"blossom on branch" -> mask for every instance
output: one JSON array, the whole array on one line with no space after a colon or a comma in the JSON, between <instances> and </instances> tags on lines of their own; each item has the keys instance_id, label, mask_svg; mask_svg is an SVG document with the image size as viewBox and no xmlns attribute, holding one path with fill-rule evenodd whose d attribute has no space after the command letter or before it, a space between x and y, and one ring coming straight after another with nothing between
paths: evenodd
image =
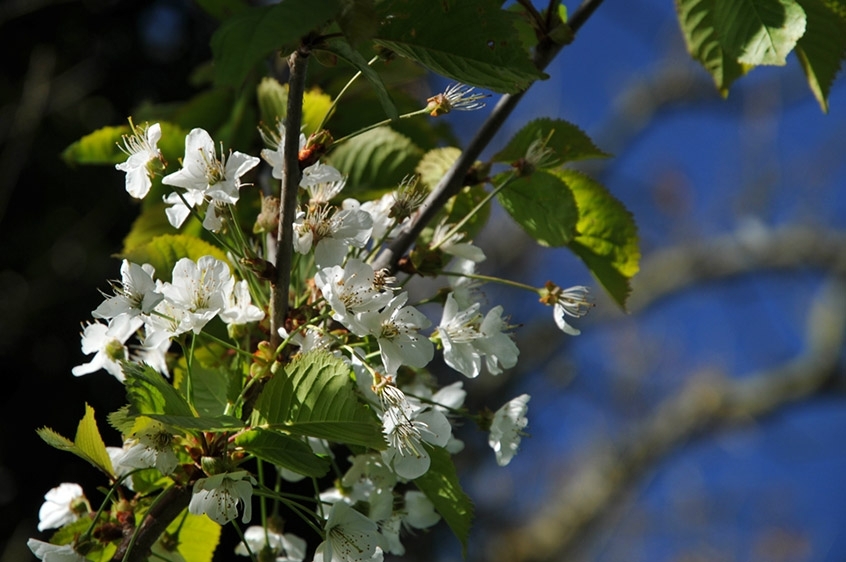
<instances>
[{"instance_id":1,"label":"blossom on branch","mask_svg":"<svg viewBox=\"0 0 846 562\"><path fill-rule=\"evenodd\" d=\"M236 518L238 513L238 504L243 503L243 510L242 523L248 523L251 518L251 502L253 487L256 483L255 479L245 471L237 471L218 474L197 480L194 486L192 497L189 504L189 512L196 515L205 514L214 521L223 525Z\"/></svg>"},{"instance_id":2,"label":"blossom on branch","mask_svg":"<svg viewBox=\"0 0 846 562\"><path fill-rule=\"evenodd\" d=\"M115 165L115 169L126 172L126 191L134 198L143 199L148 193L152 185L151 177L163 167L163 157L157 145L162 136L160 123L147 126L135 126L130 119L131 135L123 135L123 146L118 145L121 150L128 155L127 161Z\"/></svg>"}]
</instances>

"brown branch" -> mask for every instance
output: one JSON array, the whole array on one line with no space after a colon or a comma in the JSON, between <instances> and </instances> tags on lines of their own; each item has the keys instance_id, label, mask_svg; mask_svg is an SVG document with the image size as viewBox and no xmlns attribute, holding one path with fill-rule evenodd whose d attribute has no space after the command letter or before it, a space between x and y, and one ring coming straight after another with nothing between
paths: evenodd
<instances>
[{"instance_id":1,"label":"brown branch","mask_svg":"<svg viewBox=\"0 0 846 562\"><path fill-rule=\"evenodd\" d=\"M284 169L281 187L279 225L278 229L275 262L277 277L272 285L271 304L271 344L275 349L281 341L278 331L284 325L288 310L289 291L293 253L293 225L297 210L297 198L301 176L299 164L299 141L302 119L302 106L309 51L302 47L290 55L288 60L290 71L284 144L283 149Z\"/></svg>"},{"instance_id":2,"label":"brown branch","mask_svg":"<svg viewBox=\"0 0 846 562\"><path fill-rule=\"evenodd\" d=\"M681 444L707 431L762 417L786 405L819 392L836 376L840 367L839 358L846 332L846 289L839 279L815 304L808 318L808 351L802 356L778 368L734 380L712 377L704 377L689 384L681 393L665 402L648 418L624 438L619 446L609 445L589 459L532 520L505 535L491 547L497 558L516 562L567 559L584 539L586 534L644 471Z\"/></svg>"},{"instance_id":3,"label":"brown branch","mask_svg":"<svg viewBox=\"0 0 846 562\"><path fill-rule=\"evenodd\" d=\"M163 492L161 496L145 516L135 534L136 536L134 543L132 543L132 535L126 537L120 545L112 558L112 562L147 562L151 548L174 519L189 505L192 494L192 486L185 486L175 485ZM127 549L132 544L132 548L127 557Z\"/></svg>"},{"instance_id":4,"label":"brown branch","mask_svg":"<svg viewBox=\"0 0 846 562\"><path fill-rule=\"evenodd\" d=\"M389 268L394 271L397 262L411 246L424 228L453 196L461 190L467 173L520 101L527 90L513 94L503 95L484 123L466 148L430 194L407 229L387 248L380 253L373 265L374 269ZM551 41L547 38L539 43L535 49L534 60L535 66L540 70L544 70L565 45ZM585 0L569 20L568 25L574 35L595 11L603 0Z\"/></svg>"}]
</instances>

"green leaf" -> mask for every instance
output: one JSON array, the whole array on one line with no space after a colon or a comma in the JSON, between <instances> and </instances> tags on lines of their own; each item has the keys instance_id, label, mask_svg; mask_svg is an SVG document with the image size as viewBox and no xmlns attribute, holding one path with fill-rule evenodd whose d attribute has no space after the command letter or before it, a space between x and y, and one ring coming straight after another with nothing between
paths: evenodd
<instances>
[{"instance_id":1,"label":"green leaf","mask_svg":"<svg viewBox=\"0 0 846 562\"><path fill-rule=\"evenodd\" d=\"M714 23L722 45L739 63L753 66L762 65L784 65L788 55L805 32L806 24L805 12L795 0L715 0L713 11Z\"/></svg>"},{"instance_id":2,"label":"green leaf","mask_svg":"<svg viewBox=\"0 0 846 562\"><path fill-rule=\"evenodd\" d=\"M287 113L287 102L288 94L287 85L283 85L272 77L263 77L257 88L257 97L259 108L259 114L261 121L265 127L274 132L277 130L277 123L283 121Z\"/></svg>"},{"instance_id":3,"label":"green leaf","mask_svg":"<svg viewBox=\"0 0 846 562\"><path fill-rule=\"evenodd\" d=\"M96 466L111 476L114 476L114 469L104 443L98 429L93 408L86 403L85 410L85 414L78 426L74 442L77 448Z\"/></svg>"},{"instance_id":4,"label":"green leaf","mask_svg":"<svg viewBox=\"0 0 846 562\"><path fill-rule=\"evenodd\" d=\"M820 0L798 0L807 17L807 31L797 43L796 53L807 78L809 86L824 112L828 112L828 95L835 78L840 69L841 62L846 54L846 15L842 15L835 7Z\"/></svg>"},{"instance_id":5,"label":"green leaf","mask_svg":"<svg viewBox=\"0 0 846 562\"><path fill-rule=\"evenodd\" d=\"M212 37L211 44L215 67L216 82L221 85L238 86L242 83L252 68L266 56L281 48L283 57L296 49L302 37L326 24L339 12L342 3L337 0L284 0L278 4L254 8L244 11L225 21Z\"/></svg>"},{"instance_id":6,"label":"green leaf","mask_svg":"<svg viewBox=\"0 0 846 562\"><path fill-rule=\"evenodd\" d=\"M308 444L300 439L272 431L255 429L237 436L235 444L260 459L310 477L322 477L327 473L330 467L329 459L316 455Z\"/></svg>"},{"instance_id":7,"label":"green leaf","mask_svg":"<svg viewBox=\"0 0 846 562\"><path fill-rule=\"evenodd\" d=\"M184 558L185 562L211 562L220 539L221 527L207 516L188 513L176 517L167 529L168 533L178 536L177 552Z\"/></svg>"},{"instance_id":8,"label":"green leaf","mask_svg":"<svg viewBox=\"0 0 846 562\"><path fill-rule=\"evenodd\" d=\"M165 210L168 206L160 199L151 200L150 204L146 204L146 198L143 209L133 222L129 232L124 239L121 255L125 256L142 247L161 235L177 235L180 231L172 226L169 222ZM202 224L193 217L189 218L181 228L181 235L197 237L202 233Z\"/></svg>"},{"instance_id":9,"label":"green leaf","mask_svg":"<svg viewBox=\"0 0 846 562\"><path fill-rule=\"evenodd\" d=\"M516 178L506 187L498 193L497 198L502 206L521 227L540 244L546 246L564 246L571 242L576 234L576 225L579 218L579 211L572 193L563 179L551 171L538 170L529 176ZM513 176L511 172L506 172L493 179L495 184Z\"/></svg>"},{"instance_id":10,"label":"green leaf","mask_svg":"<svg viewBox=\"0 0 846 562\"><path fill-rule=\"evenodd\" d=\"M104 443L97 427L93 408L86 404L86 411L84 417L79 423L74 441L67 439L50 428L44 427L38 429L37 434L48 444L58 449L70 452L85 460L111 477L114 477L114 469Z\"/></svg>"},{"instance_id":11,"label":"green leaf","mask_svg":"<svg viewBox=\"0 0 846 562\"><path fill-rule=\"evenodd\" d=\"M86 135L69 146L62 153L62 158L66 164L90 164L113 165L125 161L128 156L118 148L123 136L130 133L129 125L121 126L107 126Z\"/></svg>"},{"instance_id":12,"label":"green leaf","mask_svg":"<svg viewBox=\"0 0 846 562\"><path fill-rule=\"evenodd\" d=\"M179 393L163 376L150 366L133 363L124 362L125 385L129 401L134 410L143 415L162 414L185 417L193 417L194 415L189 405Z\"/></svg>"},{"instance_id":13,"label":"green leaf","mask_svg":"<svg viewBox=\"0 0 846 562\"><path fill-rule=\"evenodd\" d=\"M464 0L444 0L437 2L414 2L407 0L389 0L377 6L383 21L375 37L375 42L403 56L417 61L434 72L463 83L500 92L515 93L524 90L534 81L546 77L532 64L528 49L520 41L516 27L519 15L502 9L499 0L487 0L471 2Z\"/></svg>"},{"instance_id":14,"label":"green leaf","mask_svg":"<svg viewBox=\"0 0 846 562\"><path fill-rule=\"evenodd\" d=\"M148 243L134 248L120 256L138 264L149 263L155 267L157 279L170 282L173 268L179 259L186 257L195 261L208 254L223 261L227 261L225 253L217 247L195 237L183 234L163 235L155 237Z\"/></svg>"},{"instance_id":15,"label":"green leaf","mask_svg":"<svg viewBox=\"0 0 846 562\"><path fill-rule=\"evenodd\" d=\"M139 414L135 411L133 409L131 405L127 404L107 416L108 423L123 435L127 435L131 434L137 418Z\"/></svg>"},{"instance_id":16,"label":"green leaf","mask_svg":"<svg viewBox=\"0 0 846 562\"><path fill-rule=\"evenodd\" d=\"M436 509L462 544L463 552L466 558L467 543L469 536L474 509L471 499L466 494L461 487L455 467L449 454L445 449L424 444L430 455L431 463L429 470L422 476L414 480L417 486L433 504Z\"/></svg>"},{"instance_id":17,"label":"green leaf","mask_svg":"<svg viewBox=\"0 0 846 562\"><path fill-rule=\"evenodd\" d=\"M307 137L317 130L324 118L331 108L332 102L330 96L321 91L318 87L304 92L303 101L303 115L302 119L303 127L303 132Z\"/></svg>"},{"instance_id":18,"label":"green leaf","mask_svg":"<svg viewBox=\"0 0 846 562\"><path fill-rule=\"evenodd\" d=\"M348 62L366 78L373 88L386 115L389 119L394 120L399 119L399 113L391 96L378 73L373 69L359 52L353 49L347 41L342 39L334 39L325 43L322 47Z\"/></svg>"},{"instance_id":19,"label":"green leaf","mask_svg":"<svg viewBox=\"0 0 846 562\"><path fill-rule=\"evenodd\" d=\"M461 154L461 149L454 147L441 147L429 151L425 153L418 163L415 171L419 176L419 180L431 190L435 188L442 178L451 167Z\"/></svg>"},{"instance_id":20,"label":"green leaf","mask_svg":"<svg viewBox=\"0 0 846 562\"><path fill-rule=\"evenodd\" d=\"M192 380L190 401L198 415L215 417L223 414L230 403L235 401L242 386L242 374L231 369L229 365L221 359L227 351L223 346L216 344L195 346L192 365ZM181 393L187 396L187 387L186 360L182 356L174 368L174 384Z\"/></svg>"},{"instance_id":21,"label":"green leaf","mask_svg":"<svg viewBox=\"0 0 846 562\"><path fill-rule=\"evenodd\" d=\"M493 156L492 160L497 162L512 163L525 157L531 144L538 139L544 140L549 139L546 145L547 149L551 150L556 160L556 166L566 162L594 158L606 158L608 154L600 150L586 134L574 124L558 119L541 118L530 122L525 126L511 139L506 147Z\"/></svg>"},{"instance_id":22,"label":"green leaf","mask_svg":"<svg viewBox=\"0 0 846 562\"><path fill-rule=\"evenodd\" d=\"M350 367L341 360L326 352L315 351L300 356L292 361L283 372L279 372L268 382L257 400L251 422L252 426L267 426L272 429L281 429L294 434L321 438L380 449L386 448L381 425L372 411L359 401L355 385L350 377Z\"/></svg>"},{"instance_id":23,"label":"green leaf","mask_svg":"<svg viewBox=\"0 0 846 562\"><path fill-rule=\"evenodd\" d=\"M330 155L328 159L338 170L347 175L347 189L351 192L365 190L393 189L408 175L414 173L416 165L424 153L406 137L388 127L380 127L354 137L338 146Z\"/></svg>"},{"instance_id":24,"label":"green leaf","mask_svg":"<svg viewBox=\"0 0 846 562\"><path fill-rule=\"evenodd\" d=\"M566 183L575 198L579 213L575 237L566 245L583 260L591 272L620 306L625 308L625 303L631 291L630 280L639 270L640 251L638 245L637 228L632 214L599 183L585 175L575 171L563 169L554 173Z\"/></svg>"},{"instance_id":25,"label":"green leaf","mask_svg":"<svg viewBox=\"0 0 846 562\"><path fill-rule=\"evenodd\" d=\"M676 10L683 35L690 55L701 63L712 76L718 89L723 96L727 96L731 84L746 73L751 67L740 63L732 53L727 52L726 47L721 43L719 32L715 26L714 15L714 5L717 0L676 0Z\"/></svg>"},{"instance_id":26,"label":"green leaf","mask_svg":"<svg viewBox=\"0 0 846 562\"><path fill-rule=\"evenodd\" d=\"M211 416L176 415L158 414L149 414L148 417L168 425L191 431L223 432L241 429L245 426L239 419L229 415Z\"/></svg>"}]
</instances>

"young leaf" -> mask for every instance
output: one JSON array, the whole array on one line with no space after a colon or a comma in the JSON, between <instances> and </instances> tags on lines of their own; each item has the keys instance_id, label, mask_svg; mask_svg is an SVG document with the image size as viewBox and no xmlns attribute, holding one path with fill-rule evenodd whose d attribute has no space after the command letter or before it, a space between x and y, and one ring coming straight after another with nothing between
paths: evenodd
<instances>
[{"instance_id":1,"label":"young leaf","mask_svg":"<svg viewBox=\"0 0 846 562\"><path fill-rule=\"evenodd\" d=\"M316 455L306 443L299 439L273 431L254 429L238 436L235 441L236 445L242 447L245 451L254 455L258 458L301 474L312 477L322 477L327 473L330 467L330 460Z\"/></svg>"},{"instance_id":2,"label":"young leaf","mask_svg":"<svg viewBox=\"0 0 846 562\"><path fill-rule=\"evenodd\" d=\"M170 281L173 268L177 261L183 257L187 257L195 261L208 254L223 261L227 260L225 253L218 248L198 238L183 234L161 235L154 238L148 243L133 248L120 256L132 262L140 264L148 263L154 266L157 278L166 281Z\"/></svg>"},{"instance_id":3,"label":"young leaf","mask_svg":"<svg viewBox=\"0 0 846 562\"><path fill-rule=\"evenodd\" d=\"M182 236L199 237L203 230L201 222L193 217L189 217L179 231L169 224L165 210L167 206L160 198L152 199L148 196L140 213L133 222L132 226L123 241L122 255L128 255L145 245L150 243L153 239L163 235L176 235L181 232Z\"/></svg>"},{"instance_id":4,"label":"young leaf","mask_svg":"<svg viewBox=\"0 0 846 562\"><path fill-rule=\"evenodd\" d=\"M492 160L497 162L512 163L525 156L531 144L538 139L547 140L546 148L551 150L557 166L566 162L594 158L604 158L610 156L596 147L591 139L580 129L575 125L566 121L558 119L541 118L530 122L525 126L511 139L506 147L493 156Z\"/></svg>"},{"instance_id":5,"label":"young leaf","mask_svg":"<svg viewBox=\"0 0 846 562\"><path fill-rule=\"evenodd\" d=\"M85 410L85 414L78 426L74 442L79 451L93 464L111 476L114 476L114 469L104 443L98 429L93 408L86 403Z\"/></svg>"},{"instance_id":6,"label":"young leaf","mask_svg":"<svg viewBox=\"0 0 846 562\"><path fill-rule=\"evenodd\" d=\"M785 65L787 56L805 32L806 22L805 13L795 0L715 0L713 11L714 23L721 42L727 52L735 56L739 63L747 65Z\"/></svg>"},{"instance_id":7,"label":"young leaf","mask_svg":"<svg viewBox=\"0 0 846 562\"><path fill-rule=\"evenodd\" d=\"M220 539L221 527L207 516L188 513L177 517L168 527L167 532L178 539L177 551L186 562L211 562Z\"/></svg>"},{"instance_id":8,"label":"young leaf","mask_svg":"<svg viewBox=\"0 0 846 562\"><path fill-rule=\"evenodd\" d=\"M332 99L318 88L314 88L304 92L303 105L303 133L307 136L316 131L322 121L331 108Z\"/></svg>"},{"instance_id":9,"label":"young leaf","mask_svg":"<svg viewBox=\"0 0 846 562\"><path fill-rule=\"evenodd\" d=\"M798 0L807 17L807 31L797 43L796 53L807 78L809 86L824 112L828 112L828 96L832 83L840 68L841 62L846 54L846 15L840 13L822 0Z\"/></svg>"},{"instance_id":10,"label":"young leaf","mask_svg":"<svg viewBox=\"0 0 846 562\"><path fill-rule=\"evenodd\" d=\"M340 0L285 0L277 4L252 8L242 12L224 22L211 38L211 47L214 59L216 82L221 85L239 86L254 66L266 56L279 49L284 57L296 49L301 38L330 21L339 12L341 5Z\"/></svg>"},{"instance_id":11,"label":"young leaf","mask_svg":"<svg viewBox=\"0 0 846 562\"><path fill-rule=\"evenodd\" d=\"M120 150L119 145L123 135L131 133L128 125L121 126L107 126L92 132L73 143L62 152L62 158L66 164L117 164L126 160L127 156Z\"/></svg>"},{"instance_id":12,"label":"young leaf","mask_svg":"<svg viewBox=\"0 0 846 562\"><path fill-rule=\"evenodd\" d=\"M529 176L516 178L497 195L500 204L522 228L540 244L544 246L564 246L571 242L576 234L576 225L579 218L579 212L574 197L567 184L550 170L538 170ZM512 175L509 171L494 178L494 183L504 181Z\"/></svg>"},{"instance_id":13,"label":"young leaf","mask_svg":"<svg viewBox=\"0 0 846 562\"><path fill-rule=\"evenodd\" d=\"M513 93L524 90L535 80L546 77L532 63L528 50L520 41L515 25L518 14L501 9L499 0L486 0L471 2L464 0L446 0L438 2L409 2L405 0L389 0L377 6L383 21L375 37L375 42L403 56L417 61L434 72L463 83L500 92Z\"/></svg>"},{"instance_id":14,"label":"young leaf","mask_svg":"<svg viewBox=\"0 0 846 562\"><path fill-rule=\"evenodd\" d=\"M569 188L575 198L579 214L575 236L566 245L583 260L590 270L617 303L624 308L626 300L631 290L629 281L638 272L640 255L636 225L631 213L600 184L587 176L575 171L563 169L554 172Z\"/></svg>"},{"instance_id":15,"label":"young leaf","mask_svg":"<svg viewBox=\"0 0 846 562\"><path fill-rule=\"evenodd\" d=\"M459 157L461 153L461 149L454 147L441 147L426 152L418 163L415 171L419 176L419 180L431 190L434 189L449 169Z\"/></svg>"},{"instance_id":16,"label":"young leaf","mask_svg":"<svg viewBox=\"0 0 846 562\"><path fill-rule=\"evenodd\" d=\"M343 39L337 38L326 42L322 47L345 60L361 73L370 83L387 117L392 120L398 119L399 113L391 96L378 73L369 65L367 60L357 51L353 49L347 41Z\"/></svg>"},{"instance_id":17,"label":"young leaf","mask_svg":"<svg viewBox=\"0 0 846 562\"><path fill-rule=\"evenodd\" d=\"M283 429L291 433L381 449L386 448L381 425L371 410L359 401L355 386L350 377L350 367L341 360L326 352L315 351L302 355L290 363L284 371L277 374L268 382L257 400L251 422L252 426L267 426L273 429Z\"/></svg>"},{"instance_id":18,"label":"young leaf","mask_svg":"<svg viewBox=\"0 0 846 562\"><path fill-rule=\"evenodd\" d=\"M734 81L744 75L751 67L740 63L733 54L728 52L720 40L719 30L715 27L714 12L714 5L716 0L676 0L675 4L680 25L690 55L701 63L712 76L719 91L724 97L728 95L729 88Z\"/></svg>"},{"instance_id":19,"label":"young leaf","mask_svg":"<svg viewBox=\"0 0 846 562\"><path fill-rule=\"evenodd\" d=\"M471 500L462 489L458 478L456 469L449 454L445 449L424 444L430 454L431 462L429 470L422 476L414 480L417 486L433 504L435 508L445 521L461 543L465 557L474 508Z\"/></svg>"},{"instance_id":20,"label":"young leaf","mask_svg":"<svg viewBox=\"0 0 846 562\"><path fill-rule=\"evenodd\" d=\"M111 477L114 477L114 470L96 424L93 408L86 404L86 412L79 424L74 442L51 429L46 427L39 428L36 433L48 444L58 449L70 452L85 460Z\"/></svg>"},{"instance_id":21,"label":"young leaf","mask_svg":"<svg viewBox=\"0 0 846 562\"><path fill-rule=\"evenodd\" d=\"M348 176L346 189L352 192L358 189L379 189L394 188L408 175L413 173L416 165L424 153L406 137L388 127L379 127L355 137L341 144L331 154L329 158L333 166Z\"/></svg>"},{"instance_id":22,"label":"young leaf","mask_svg":"<svg viewBox=\"0 0 846 562\"><path fill-rule=\"evenodd\" d=\"M194 416L190 406L172 385L165 380L163 376L150 366L124 362L125 386L130 404L138 413L143 415L160 414L188 417Z\"/></svg>"}]
</instances>

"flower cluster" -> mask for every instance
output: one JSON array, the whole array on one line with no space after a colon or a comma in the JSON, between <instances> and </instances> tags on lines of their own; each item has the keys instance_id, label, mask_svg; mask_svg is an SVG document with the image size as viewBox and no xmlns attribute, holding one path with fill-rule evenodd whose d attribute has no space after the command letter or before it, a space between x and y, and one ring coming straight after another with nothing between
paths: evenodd
<instances>
[{"instance_id":1,"label":"flower cluster","mask_svg":"<svg viewBox=\"0 0 846 562\"><path fill-rule=\"evenodd\" d=\"M86 421L72 444L48 430L41 435L50 442L75 451L110 477L111 489L100 510L92 509L78 484L65 483L46 494L38 530L75 526L52 543L30 540L30 549L43 560L73 560L133 534L135 523L165 494L191 493L182 516L188 527L253 521L253 501L274 502L273 518L263 504L261 524L248 527L234 553L260 560L303 561L311 551L314 561L373 561L404 553L403 533L428 529L442 518L436 506L440 492L426 482L442 482L455 487L448 495L462 501L459 485L442 474L465 444L454 435L454 425L468 418L484 429L497 463L505 467L516 454L527 423L528 394L512 399L493 414L466 409L464 379L442 387L427 369L436 356L467 379L500 374L517 366L519 351L504 306L487 306L480 285L496 279L475 273L486 257L465 226L473 214L442 220L418 238L417 247L428 262L402 270L441 276L449 281L421 300L398 272L373 267L382 246L407 231L428 191L416 178L408 177L393 191L368 200L345 196L347 177L309 148L313 140L302 136L298 206L288 224L280 224L279 194L262 193L262 209L252 230L243 228L243 212L235 213L248 175L264 160L270 167L268 177L285 178L284 123L275 132L262 134L268 146L259 157L218 148L207 130L196 128L187 133L179 169L169 171L157 146L163 132L159 123L133 129L121 147L129 159L116 167L126 173L126 189L133 197L146 198L153 185L175 188L163 196L167 222L180 229L191 215L203 226L202 239L187 233L152 238L121 262L120 275L82 330L81 351L92 358L72 370L76 377L104 370L124 384L129 404L108 419L123 435L122 446L104 447L94 425ZM553 310L562 331L578 334L563 318L583 316L588 306L586 287L562 290L551 284L535 291ZM433 114L481 108L483 96L462 85L428 101ZM320 544L310 551L305 539L285 532L278 511L283 505L320 532ZM175 526L150 547L162 559L184 559ZM284 486L309 476L323 486L311 503L285 493ZM289 228L291 264L279 263L275 249L282 228ZM280 266L290 268L291 284L280 288L275 273ZM273 315L284 299L283 323ZM441 473L441 478L422 478L432 471Z\"/></svg>"}]
</instances>

